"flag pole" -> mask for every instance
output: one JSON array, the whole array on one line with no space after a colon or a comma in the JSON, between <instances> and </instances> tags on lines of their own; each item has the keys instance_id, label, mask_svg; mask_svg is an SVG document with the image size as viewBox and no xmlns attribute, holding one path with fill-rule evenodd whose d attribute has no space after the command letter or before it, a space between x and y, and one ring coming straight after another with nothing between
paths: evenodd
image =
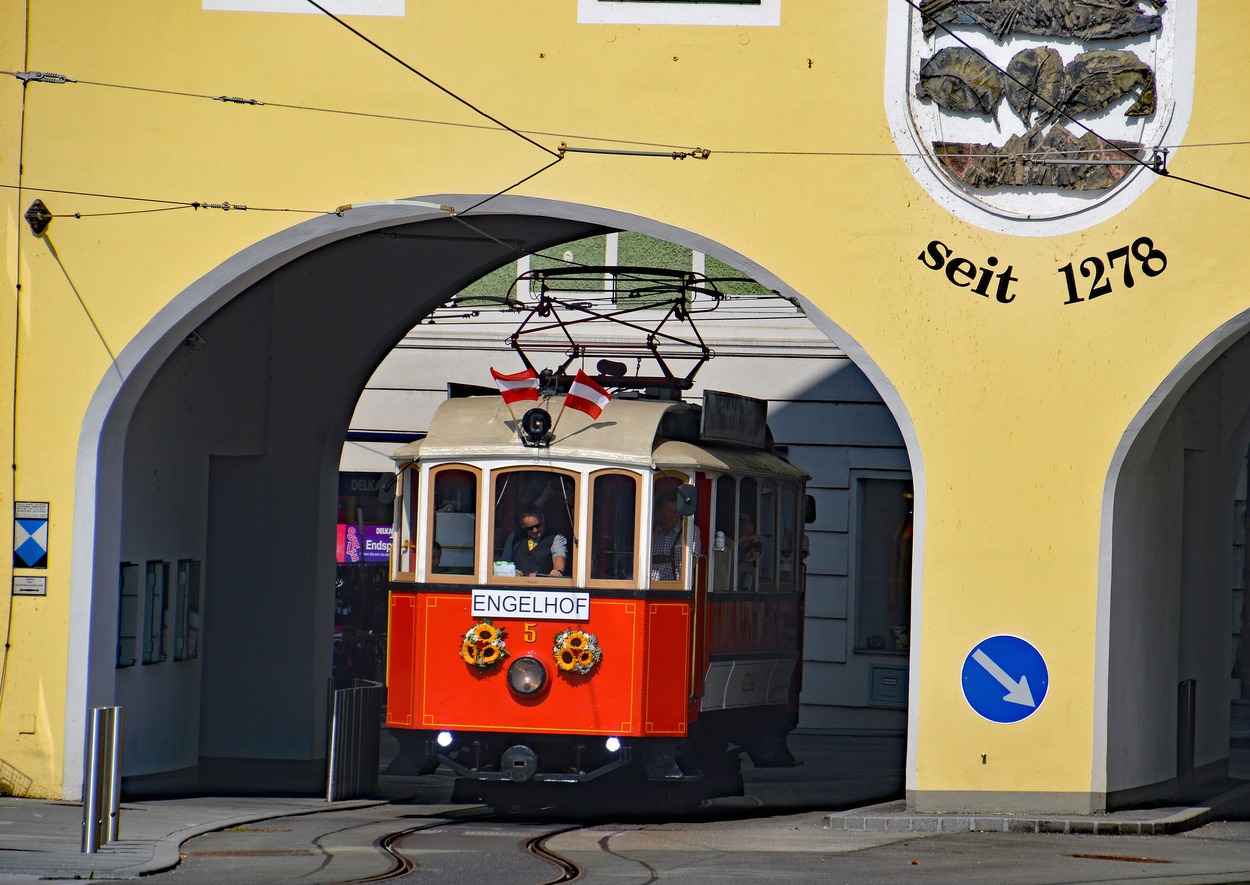
<instances>
[{"instance_id":1,"label":"flag pole","mask_svg":"<svg viewBox=\"0 0 1250 885\"><path fill-rule=\"evenodd\" d=\"M565 400L562 404L560 412L551 430L553 440L559 423L567 407L567 393Z\"/></svg>"},{"instance_id":2,"label":"flag pole","mask_svg":"<svg viewBox=\"0 0 1250 885\"><path fill-rule=\"evenodd\" d=\"M514 424L514 429L520 441L524 444L524 437L520 423L512 409L512 404L506 399L504 399L505 404L509 412Z\"/></svg>"}]
</instances>

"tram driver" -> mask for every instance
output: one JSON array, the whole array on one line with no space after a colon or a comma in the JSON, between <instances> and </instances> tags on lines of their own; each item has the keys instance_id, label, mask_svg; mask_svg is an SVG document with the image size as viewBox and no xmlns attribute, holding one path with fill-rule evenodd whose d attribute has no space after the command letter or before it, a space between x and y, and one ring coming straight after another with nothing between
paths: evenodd
<instances>
[{"instance_id":1,"label":"tram driver","mask_svg":"<svg viewBox=\"0 0 1250 885\"><path fill-rule=\"evenodd\" d=\"M520 530L512 545L512 558L518 575L561 577L567 576L566 566L568 551L568 540L562 533L546 534L544 516L540 510L525 509L520 516Z\"/></svg>"}]
</instances>

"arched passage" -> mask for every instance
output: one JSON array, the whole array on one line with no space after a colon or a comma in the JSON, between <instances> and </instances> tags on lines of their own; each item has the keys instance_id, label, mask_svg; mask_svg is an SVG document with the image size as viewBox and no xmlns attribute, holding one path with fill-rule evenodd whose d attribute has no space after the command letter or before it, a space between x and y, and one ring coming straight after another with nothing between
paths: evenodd
<instances>
[{"instance_id":1,"label":"arched passage","mask_svg":"<svg viewBox=\"0 0 1250 885\"><path fill-rule=\"evenodd\" d=\"M1250 436L1250 313L1243 313L1208 336L1166 379L1121 440L1105 488L1100 577L1096 695L1104 711L1093 757L1105 766L1095 769L1093 789L1105 793L1109 807L1163 796L1188 797L1205 782L1224 776L1229 753L1230 672L1232 661L1232 591L1241 578L1235 547L1242 542L1233 516Z\"/></svg>"},{"instance_id":2,"label":"arched passage","mask_svg":"<svg viewBox=\"0 0 1250 885\"><path fill-rule=\"evenodd\" d=\"M518 254L604 230L631 229L689 246L726 261L786 295L801 298L780 280L742 256L690 233L622 213L521 198L498 198L489 213L455 220L433 206L475 202L472 198L439 197L433 202L404 201L360 207L341 217L318 219L269 238L228 261L175 298L129 345L91 403L81 437L76 512L71 647L89 649L70 669L66 735L81 734L82 711L90 705L120 703L128 708L128 776L174 787L210 783L217 789L308 789L320 784L333 567L334 481L339 451L356 396L381 357L413 324L465 284ZM184 561L202 570L205 591L202 609L203 653L165 668L118 667L118 610L145 604L147 581L175 580ZM910 453L917 494L915 544L923 541L923 473L911 425L892 386L846 334L808 305L813 321L852 356L881 393L897 420ZM65 792L73 796L80 790L79 747L66 746ZM133 655L160 654L164 636L134 636ZM136 601L125 601L119 569L139 588ZM917 567L912 592L920 597Z\"/></svg>"}]
</instances>

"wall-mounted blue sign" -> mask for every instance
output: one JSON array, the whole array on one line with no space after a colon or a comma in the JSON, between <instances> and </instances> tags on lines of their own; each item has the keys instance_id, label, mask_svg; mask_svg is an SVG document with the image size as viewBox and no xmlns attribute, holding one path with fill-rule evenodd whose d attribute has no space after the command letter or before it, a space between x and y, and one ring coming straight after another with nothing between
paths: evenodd
<instances>
[{"instance_id":1,"label":"wall-mounted blue sign","mask_svg":"<svg viewBox=\"0 0 1250 885\"><path fill-rule=\"evenodd\" d=\"M962 671L962 685L964 696L974 711L990 721L1004 724L1021 721L1034 713L1042 704L1047 693L1049 680L1046 662L1036 648L1023 639L1008 635L998 635L984 640L976 645L965 660Z\"/></svg>"}]
</instances>

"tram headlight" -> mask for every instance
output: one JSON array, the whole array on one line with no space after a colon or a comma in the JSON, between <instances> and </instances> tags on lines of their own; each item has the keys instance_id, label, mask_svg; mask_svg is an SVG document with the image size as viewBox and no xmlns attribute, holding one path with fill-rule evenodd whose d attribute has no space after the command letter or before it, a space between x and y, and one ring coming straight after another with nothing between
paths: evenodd
<instances>
[{"instance_id":1,"label":"tram headlight","mask_svg":"<svg viewBox=\"0 0 1250 885\"><path fill-rule=\"evenodd\" d=\"M605 746L608 752L615 753L621 749L621 743L619 738L613 736L606 739Z\"/></svg>"},{"instance_id":2,"label":"tram headlight","mask_svg":"<svg viewBox=\"0 0 1250 885\"><path fill-rule=\"evenodd\" d=\"M509 666L507 672L508 687L517 695L523 697L533 697L540 693L546 686L548 679L547 671L543 663L533 656L523 656L515 659Z\"/></svg>"},{"instance_id":3,"label":"tram headlight","mask_svg":"<svg viewBox=\"0 0 1250 885\"><path fill-rule=\"evenodd\" d=\"M445 748L449 746L453 741L453 735L447 731L441 731L436 738L436 742L440 747Z\"/></svg>"}]
</instances>

